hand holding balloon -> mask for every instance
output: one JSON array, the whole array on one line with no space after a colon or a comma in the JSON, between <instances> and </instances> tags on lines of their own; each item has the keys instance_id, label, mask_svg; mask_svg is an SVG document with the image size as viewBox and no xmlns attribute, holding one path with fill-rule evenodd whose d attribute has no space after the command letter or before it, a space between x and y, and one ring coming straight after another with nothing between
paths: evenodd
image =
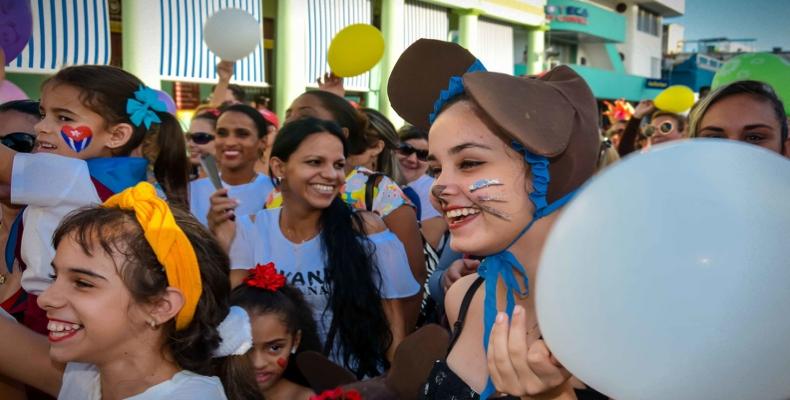
<instances>
[{"instance_id":1,"label":"hand holding balloon","mask_svg":"<svg viewBox=\"0 0 790 400\"><path fill-rule=\"evenodd\" d=\"M223 60L218 63L216 67L217 74L219 78L220 82L229 82L234 72L234 61L227 61Z\"/></svg>"},{"instance_id":2,"label":"hand holding balloon","mask_svg":"<svg viewBox=\"0 0 790 400\"><path fill-rule=\"evenodd\" d=\"M344 98L345 92L343 81L343 78L336 75L332 72L328 72L323 75L323 77L318 77L317 82L320 90L326 91L337 95Z\"/></svg>"},{"instance_id":3,"label":"hand holding balloon","mask_svg":"<svg viewBox=\"0 0 790 400\"><path fill-rule=\"evenodd\" d=\"M652 114L656 109L656 108L652 100L641 100L635 109L633 116L636 118L643 118L648 115Z\"/></svg>"},{"instance_id":4,"label":"hand holding balloon","mask_svg":"<svg viewBox=\"0 0 790 400\"><path fill-rule=\"evenodd\" d=\"M537 396L554 398L565 391L570 374L553 356L542 340L538 339L540 334L537 325L528 330L525 310L518 305L514 308L512 322L508 327L508 316L504 313L499 313L491 332L487 354L488 369L497 391L516 396Z\"/></svg>"}]
</instances>

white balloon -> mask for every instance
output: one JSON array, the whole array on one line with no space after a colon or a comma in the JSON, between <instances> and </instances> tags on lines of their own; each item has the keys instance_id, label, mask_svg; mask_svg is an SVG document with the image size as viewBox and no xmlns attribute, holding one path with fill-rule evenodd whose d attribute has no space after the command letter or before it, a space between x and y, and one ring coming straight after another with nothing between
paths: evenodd
<instances>
[{"instance_id":1,"label":"white balloon","mask_svg":"<svg viewBox=\"0 0 790 400\"><path fill-rule=\"evenodd\" d=\"M206 20L203 31L205 43L210 50L222 60L234 61L244 58L254 50L259 43L262 35L259 24L252 15L243 10L232 8L218 10Z\"/></svg>"},{"instance_id":2,"label":"white balloon","mask_svg":"<svg viewBox=\"0 0 790 400\"><path fill-rule=\"evenodd\" d=\"M656 147L648 153L627 158L593 179L571 202L555 224L544 247L536 283L536 304L541 332L554 355L572 373L592 387L618 400L649 399L790 399L790 177L790 160L756 146L723 140L697 139Z\"/></svg>"}]
</instances>

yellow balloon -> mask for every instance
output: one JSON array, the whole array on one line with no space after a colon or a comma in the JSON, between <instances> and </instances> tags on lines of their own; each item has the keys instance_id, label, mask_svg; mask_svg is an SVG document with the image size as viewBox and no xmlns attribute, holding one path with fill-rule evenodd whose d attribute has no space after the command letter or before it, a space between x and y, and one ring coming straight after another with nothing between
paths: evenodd
<instances>
[{"instance_id":1,"label":"yellow balloon","mask_svg":"<svg viewBox=\"0 0 790 400\"><path fill-rule=\"evenodd\" d=\"M380 61L384 51L384 39L382 33L372 25L364 24L355 24L346 27L336 34L329 47L327 59L332 72L339 77L350 77L359 75L371 69Z\"/></svg>"},{"instance_id":2,"label":"yellow balloon","mask_svg":"<svg viewBox=\"0 0 790 400\"><path fill-rule=\"evenodd\" d=\"M654 100L655 107L660 110L675 113L681 113L687 111L693 106L695 99L694 92L689 87L682 85L674 85L667 88L658 94Z\"/></svg>"}]
</instances>

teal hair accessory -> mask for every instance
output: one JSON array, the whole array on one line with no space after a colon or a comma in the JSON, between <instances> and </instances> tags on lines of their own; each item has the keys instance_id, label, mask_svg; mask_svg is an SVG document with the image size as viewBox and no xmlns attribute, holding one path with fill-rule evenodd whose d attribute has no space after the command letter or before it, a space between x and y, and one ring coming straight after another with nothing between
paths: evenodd
<instances>
[{"instance_id":1,"label":"teal hair accessory","mask_svg":"<svg viewBox=\"0 0 790 400\"><path fill-rule=\"evenodd\" d=\"M150 129L151 123L162 123L156 112L167 112L167 105L159 99L159 92L148 87L141 85L138 90L134 92L134 98L127 99L126 111L129 116L132 123L136 126L145 125L146 129Z\"/></svg>"}]
</instances>

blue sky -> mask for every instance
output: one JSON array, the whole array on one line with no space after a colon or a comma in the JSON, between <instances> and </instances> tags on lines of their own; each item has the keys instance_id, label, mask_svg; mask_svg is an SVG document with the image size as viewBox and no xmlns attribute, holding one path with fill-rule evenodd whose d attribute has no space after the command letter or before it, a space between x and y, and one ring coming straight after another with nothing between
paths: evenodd
<instances>
[{"instance_id":1,"label":"blue sky","mask_svg":"<svg viewBox=\"0 0 790 400\"><path fill-rule=\"evenodd\" d=\"M679 23L685 26L685 36L686 40L717 37L740 38L753 38L758 40L753 43L757 50L769 50L773 47L781 47L786 50L790 50L790 0L685 0L685 15L677 18L665 19L665 23Z\"/></svg>"}]
</instances>

